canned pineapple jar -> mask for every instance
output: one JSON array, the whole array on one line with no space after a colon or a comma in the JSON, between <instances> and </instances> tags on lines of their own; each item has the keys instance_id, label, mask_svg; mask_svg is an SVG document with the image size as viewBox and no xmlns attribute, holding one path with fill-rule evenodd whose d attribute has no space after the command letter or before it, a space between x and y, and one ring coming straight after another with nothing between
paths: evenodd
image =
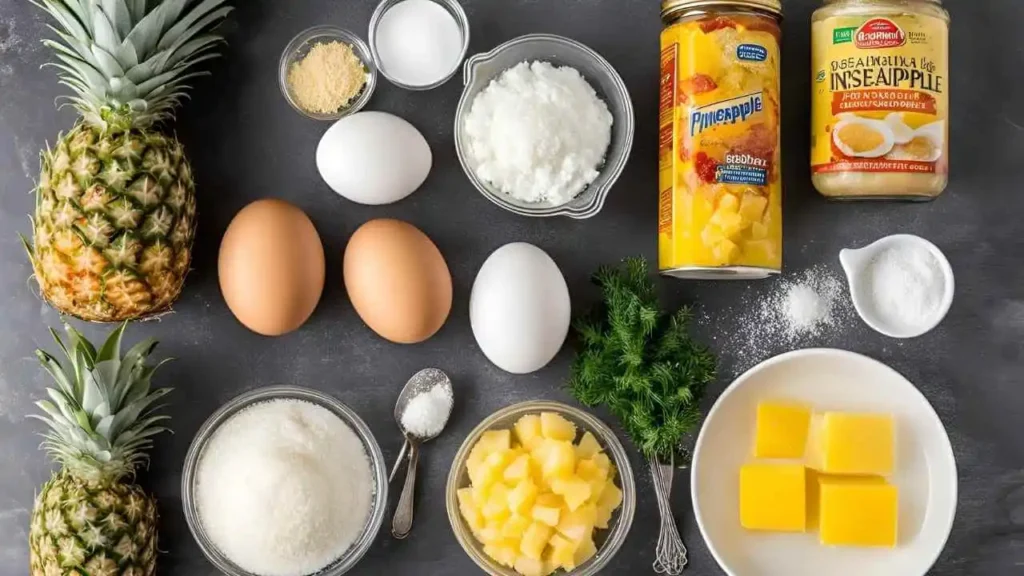
<instances>
[{"instance_id":1,"label":"canned pineapple jar","mask_svg":"<svg viewBox=\"0 0 1024 576\"><path fill-rule=\"evenodd\" d=\"M664 275L693 279L745 279L764 278L782 271L782 199L780 137L780 40L781 0L664 0L662 4L661 69L659 155L659 269Z\"/></svg>"},{"instance_id":2,"label":"canned pineapple jar","mask_svg":"<svg viewBox=\"0 0 1024 576\"><path fill-rule=\"evenodd\" d=\"M884 199L929 200L939 195L947 186L949 161L948 132L949 103L948 62L949 15L938 0L827 0L812 17L812 180L818 192L834 199Z\"/></svg>"}]
</instances>

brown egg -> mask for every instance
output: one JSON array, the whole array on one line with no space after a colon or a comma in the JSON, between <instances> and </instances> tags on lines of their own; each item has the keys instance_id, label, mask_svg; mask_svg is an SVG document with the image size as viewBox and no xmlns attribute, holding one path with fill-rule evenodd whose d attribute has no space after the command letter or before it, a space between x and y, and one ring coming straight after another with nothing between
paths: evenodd
<instances>
[{"instance_id":1,"label":"brown egg","mask_svg":"<svg viewBox=\"0 0 1024 576\"><path fill-rule=\"evenodd\" d=\"M344 282L350 299L358 315L374 332L393 342L408 344L421 342L429 338L439 330L446 320L452 306L452 282L450 273L442 254L430 239L419 229L407 223L391 219L379 219L366 222L351 237L344 254Z\"/></svg>"},{"instance_id":2,"label":"brown egg","mask_svg":"<svg viewBox=\"0 0 1024 576\"><path fill-rule=\"evenodd\" d=\"M254 332L270 336L282 335L298 328L308 319L316 307L323 291L325 276L325 258L323 246L314 225L302 210L282 200L264 199L249 204L234 217L221 242L218 263L218 274L221 291L229 308L240 322Z\"/></svg>"}]
</instances>

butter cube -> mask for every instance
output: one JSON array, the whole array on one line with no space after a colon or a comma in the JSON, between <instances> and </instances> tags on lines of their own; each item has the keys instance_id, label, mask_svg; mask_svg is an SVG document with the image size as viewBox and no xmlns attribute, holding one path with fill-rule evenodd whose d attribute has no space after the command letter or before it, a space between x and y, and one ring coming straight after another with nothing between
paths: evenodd
<instances>
[{"instance_id":1,"label":"butter cube","mask_svg":"<svg viewBox=\"0 0 1024 576\"><path fill-rule=\"evenodd\" d=\"M858 414L834 412L828 412L824 415L822 437L821 471L831 474L870 475L888 475L892 473L895 459L894 436L894 421L892 416L887 414Z\"/></svg>"},{"instance_id":2,"label":"butter cube","mask_svg":"<svg viewBox=\"0 0 1024 576\"><path fill-rule=\"evenodd\" d=\"M825 545L894 547L897 542L898 514L898 489L879 477L837 477L821 476L819 480L820 502L819 530L821 543Z\"/></svg>"},{"instance_id":3,"label":"butter cube","mask_svg":"<svg viewBox=\"0 0 1024 576\"><path fill-rule=\"evenodd\" d=\"M747 464L740 469L740 508L741 524L745 529L771 531L802 532L806 531L806 469L801 465Z\"/></svg>"},{"instance_id":4,"label":"butter cube","mask_svg":"<svg viewBox=\"0 0 1024 576\"><path fill-rule=\"evenodd\" d=\"M807 406L796 404L772 402L762 402L757 406L755 457L762 458L779 458L798 459L804 456L811 418L811 411Z\"/></svg>"}]
</instances>

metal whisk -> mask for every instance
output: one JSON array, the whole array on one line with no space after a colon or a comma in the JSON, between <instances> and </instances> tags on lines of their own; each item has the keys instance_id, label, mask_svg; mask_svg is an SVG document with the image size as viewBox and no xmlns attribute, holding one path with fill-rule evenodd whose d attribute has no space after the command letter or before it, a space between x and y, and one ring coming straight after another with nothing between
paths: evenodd
<instances>
[{"instance_id":1,"label":"metal whisk","mask_svg":"<svg viewBox=\"0 0 1024 576\"><path fill-rule=\"evenodd\" d=\"M688 562L687 550L681 538L671 509L670 498L674 472L674 455L666 465L653 458L650 463L661 520L660 531L656 549L656 558L653 564L653 568L656 573L676 576L682 573Z\"/></svg>"}]
</instances>

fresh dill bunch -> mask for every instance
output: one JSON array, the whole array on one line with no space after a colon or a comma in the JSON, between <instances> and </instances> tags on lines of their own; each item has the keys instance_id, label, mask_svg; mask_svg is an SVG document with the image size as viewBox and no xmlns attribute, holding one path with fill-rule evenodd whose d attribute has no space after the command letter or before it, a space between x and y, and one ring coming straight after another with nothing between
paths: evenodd
<instances>
[{"instance_id":1,"label":"fresh dill bunch","mask_svg":"<svg viewBox=\"0 0 1024 576\"><path fill-rule=\"evenodd\" d=\"M699 404L707 385L716 378L716 359L707 347L694 341L689 335L690 309L685 307L671 314L661 309L653 282L649 279L647 262L642 258L628 258L618 267L601 267L592 279L601 289L604 301L589 315L578 319L573 325L579 339L579 350L573 364L569 387L572 394L582 404L592 407L604 404L620 420L627 433L646 458L667 460L678 453L682 437L696 427L701 419Z\"/></svg>"}]
</instances>

